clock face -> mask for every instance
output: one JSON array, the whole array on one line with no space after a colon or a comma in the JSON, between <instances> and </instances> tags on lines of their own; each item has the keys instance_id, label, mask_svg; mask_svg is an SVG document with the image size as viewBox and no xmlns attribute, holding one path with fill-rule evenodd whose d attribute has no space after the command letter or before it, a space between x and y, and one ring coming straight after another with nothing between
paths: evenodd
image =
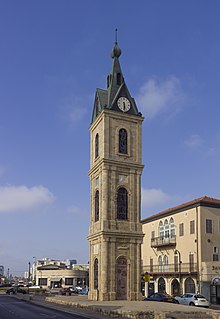
<instances>
[{"instance_id":1,"label":"clock face","mask_svg":"<svg viewBox=\"0 0 220 319\"><path fill-rule=\"evenodd\" d=\"M124 112L130 111L129 110L131 106L130 101L125 97L120 97L117 102L117 104L120 110Z\"/></svg>"}]
</instances>

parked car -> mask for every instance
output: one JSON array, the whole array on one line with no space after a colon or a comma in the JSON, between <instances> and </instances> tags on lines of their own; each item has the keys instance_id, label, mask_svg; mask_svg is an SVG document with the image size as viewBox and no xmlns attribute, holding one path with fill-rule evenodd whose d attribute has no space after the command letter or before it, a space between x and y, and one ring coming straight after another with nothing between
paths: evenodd
<instances>
[{"instance_id":1,"label":"parked car","mask_svg":"<svg viewBox=\"0 0 220 319\"><path fill-rule=\"evenodd\" d=\"M167 294L163 293L154 293L144 299L144 301L154 301L163 302L174 303L178 303L178 301L173 297Z\"/></svg>"},{"instance_id":2,"label":"parked car","mask_svg":"<svg viewBox=\"0 0 220 319\"><path fill-rule=\"evenodd\" d=\"M203 296L199 294L187 293L180 296L176 296L175 298L179 304L181 304L193 306L209 307L210 305L209 301Z\"/></svg>"},{"instance_id":3,"label":"parked car","mask_svg":"<svg viewBox=\"0 0 220 319\"><path fill-rule=\"evenodd\" d=\"M12 295L13 294L19 293L26 294L27 293L26 290L22 289L18 287L11 287L13 288L9 288L6 292L6 294Z\"/></svg>"},{"instance_id":4,"label":"parked car","mask_svg":"<svg viewBox=\"0 0 220 319\"><path fill-rule=\"evenodd\" d=\"M84 295L88 295L88 288L83 288L83 289L78 291L78 294Z\"/></svg>"},{"instance_id":5,"label":"parked car","mask_svg":"<svg viewBox=\"0 0 220 319\"><path fill-rule=\"evenodd\" d=\"M61 295L67 295L71 296L71 292L70 288L60 288L59 293Z\"/></svg>"}]
</instances>

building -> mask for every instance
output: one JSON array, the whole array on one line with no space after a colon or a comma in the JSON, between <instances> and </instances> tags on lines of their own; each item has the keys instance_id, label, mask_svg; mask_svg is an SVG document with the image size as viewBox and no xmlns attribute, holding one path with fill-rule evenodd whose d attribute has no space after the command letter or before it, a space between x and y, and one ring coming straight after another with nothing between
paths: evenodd
<instances>
[{"instance_id":1,"label":"building","mask_svg":"<svg viewBox=\"0 0 220 319\"><path fill-rule=\"evenodd\" d=\"M213 303L220 304L220 260L219 256L220 242L220 200L205 196L166 210L151 216L142 220L144 236L142 251L143 272L150 274L150 281L148 287L149 292L166 292L172 295L179 295L180 293L195 292L199 292L205 296Z\"/></svg>"},{"instance_id":2,"label":"building","mask_svg":"<svg viewBox=\"0 0 220 319\"><path fill-rule=\"evenodd\" d=\"M36 273L36 284L41 287L46 289L61 288L80 286L81 288L88 287L89 265L88 264L82 265L84 264L73 264L71 268L62 263L58 264L52 264L54 263L37 266Z\"/></svg>"},{"instance_id":3,"label":"building","mask_svg":"<svg viewBox=\"0 0 220 319\"><path fill-rule=\"evenodd\" d=\"M136 300L141 299L140 285L141 275L141 247L143 236L140 220L141 176L143 170L142 159L142 127L143 117L138 111L135 101L131 96L124 80L119 61L121 52L116 40L111 56L113 60L112 68L107 78L107 90L97 89L95 97L90 134L90 195L90 225L88 237L90 248L90 283L89 300L113 300L117 299Z\"/></svg>"},{"instance_id":4,"label":"building","mask_svg":"<svg viewBox=\"0 0 220 319\"><path fill-rule=\"evenodd\" d=\"M4 276L4 266L2 265L0 265L0 276Z\"/></svg>"}]
</instances>

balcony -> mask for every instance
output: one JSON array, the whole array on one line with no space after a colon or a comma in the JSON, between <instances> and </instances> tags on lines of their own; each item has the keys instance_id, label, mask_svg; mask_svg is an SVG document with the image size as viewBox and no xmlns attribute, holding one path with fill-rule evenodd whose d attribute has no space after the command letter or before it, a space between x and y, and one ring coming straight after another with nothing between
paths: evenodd
<instances>
[{"instance_id":1,"label":"balcony","mask_svg":"<svg viewBox=\"0 0 220 319\"><path fill-rule=\"evenodd\" d=\"M151 247L154 248L166 246L175 246L176 244L176 236L174 235L171 237L159 237L151 238Z\"/></svg>"},{"instance_id":2,"label":"balcony","mask_svg":"<svg viewBox=\"0 0 220 319\"><path fill-rule=\"evenodd\" d=\"M143 266L143 271L144 273L147 272L152 275L179 275L181 272L182 276L184 274L193 274L197 273L197 264L195 263L180 263L182 264L178 264L158 265L151 265Z\"/></svg>"}]
</instances>

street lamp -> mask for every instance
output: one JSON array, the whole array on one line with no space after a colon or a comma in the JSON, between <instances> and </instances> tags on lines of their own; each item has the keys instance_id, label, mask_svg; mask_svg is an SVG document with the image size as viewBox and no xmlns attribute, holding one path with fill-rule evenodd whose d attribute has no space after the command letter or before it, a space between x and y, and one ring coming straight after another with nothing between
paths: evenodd
<instances>
[{"instance_id":1,"label":"street lamp","mask_svg":"<svg viewBox=\"0 0 220 319\"><path fill-rule=\"evenodd\" d=\"M176 249L174 252L175 256L176 255L178 254L179 258L179 278L180 290L180 294L182 294L182 290L181 279L181 266L182 262L181 259L181 255L180 251Z\"/></svg>"},{"instance_id":2,"label":"street lamp","mask_svg":"<svg viewBox=\"0 0 220 319\"><path fill-rule=\"evenodd\" d=\"M36 258L35 256L33 257L34 261L33 274L33 279L35 285L36 283L36 269L37 265Z\"/></svg>"}]
</instances>

